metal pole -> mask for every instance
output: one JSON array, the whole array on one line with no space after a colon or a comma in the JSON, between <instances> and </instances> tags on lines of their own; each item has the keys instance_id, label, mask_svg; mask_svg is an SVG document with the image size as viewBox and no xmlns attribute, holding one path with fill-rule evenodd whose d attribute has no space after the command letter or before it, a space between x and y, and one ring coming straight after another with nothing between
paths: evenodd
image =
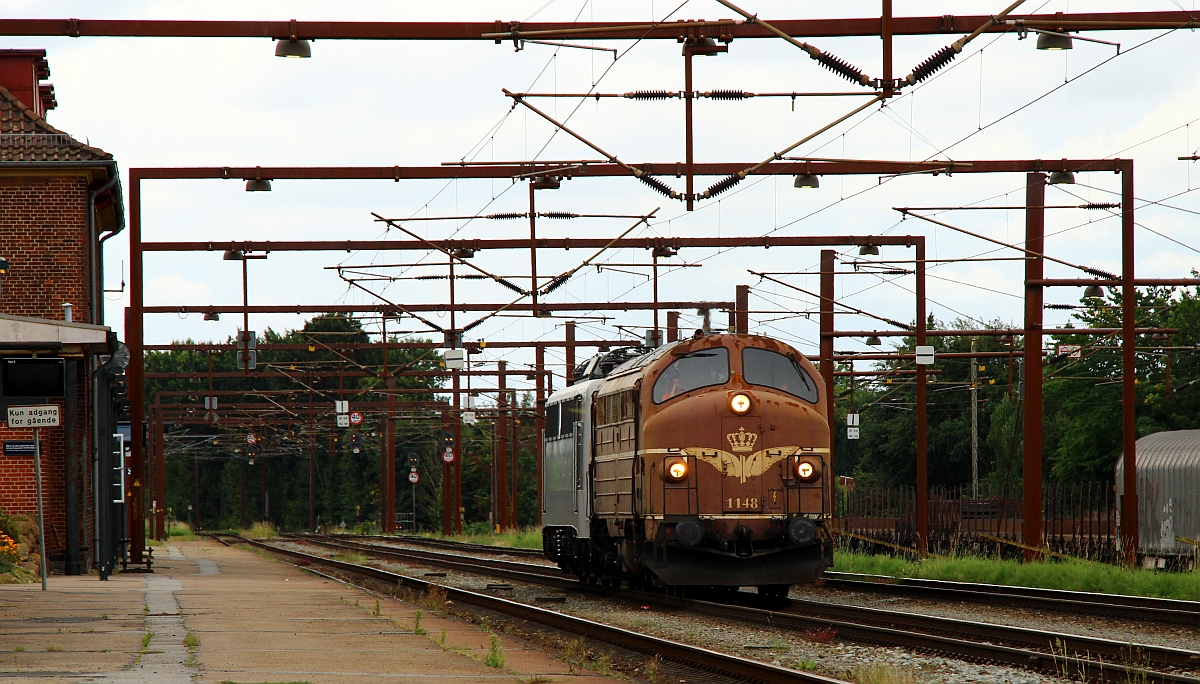
<instances>
[{"instance_id":1,"label":"metal pole","mask_svg":"<svg viewBox=\"0 0 1200 684\"><path fill-rule=\"evenodd\" d=\"M978 499L978 420L977 375L978 367L976 358L972 357L970 361L971 365L970 372L971 429L971 457L972 479L972 499ZM976 340L972 339L969 344L973 353L976 347Z\"/></svg>"},{"instance_id":2,"label":"metal pole","mask_svg":"<svg viewBox=\"0 0 1200 684\"><path fill-rule=\"evenodd\" d=\"M882 0L881 26L882 50L882 85L884 98L892 97L894 93L893 68L893 33L892 0Z\"/></svg>"},{"instance_id":3,"label":"metal pole","mask_svg":"<svg viewBox=\"0 0 1200 684\"><path fill-rule=\"evenodd\" d=\"M1043 287L1031 281L1040 281L1044 274L1044 235L1045 217L1044 206L1046 175L1039 172L1027 173L1026 216L1026 249L1039 255L1025 260L1025 326L1023 364L1024 397L1023 402L1023 495L1022 541L1028 547L1040 548L1043 542L1042 503L1042 444L1043 422L1042 371ZM1041 555L1027 549L1024 553L1026 561L1038 560Z\"/></svg>"},{"instance_id":4,"label":"metal pole","mask_svg":"<svg viewBox=\"0 0 1200 684\"><path fill-rule=\"evenodd\" d=\"M568 321L565 325L565 358L566 368L564 374L564 387L569 386L572 384L575 367L575 321Z\"/></svg>"},{"instance_id":5,"label":"metal pole","mask_svg":"<svg viewBox=\"0 0 1200 684\"><path fill-rule=\"evenodd\" d=\"M546 427L546 401L544 367L545 363L545 348L540 346L535 349L536 395L536 414L534 444L535 463L537 480L537 525L541 528L542 521L543 479L543 451L544 441L543 437Z\"/></svg>"},{"instance_id":6,"label":"metal pole","mask_svg":"<svg viewBox=\"0 0 1200 684\"><path fill-rule=\"evenodd\" d=\"M442 458L442 495L443 499L442 512L442 535L449 535L453 533L452 522L450 512L453 505L453 493L451 465ZM444 409L441 416L442 431L445 431L448 426L447 413ZM437 451L441 452L441 445L439 442L439 447Z\"/></svg>"},{"instance_id":7,"label":"metal pole","mask_svg":"<svg viewBox=\"0 0 1200 684\"><path fill-rule=\"evenodd\" d=\"M45 522L43 504L43 488L39 434L39 428L33 427L33 434L35 449L35 470L39 542L41 557L39 562L43 592L48 590L48 555L45 542Z\"/></svg>"},{"instance_id":8,"label":"metal pole","mask_svg":"<svg viewBox=\"0 0 1200 684\"><path fill-rule=\"evenodd\" d=\"M692 211L694 207L694 189L693 166L694 155L693 134L693 103L692 54L685 43L683 50L685 66L684 74L685 78L684 90L685 110L685 162L686 186L685 195L687 211Z\"/></svg>"},{"instance_id":9,"label":"metal pole","mask_svg":"<svg viewBox=\"0 0 1200 684\"><path fill-rule=\"evenodd\" d=\"M927 374L925 365L916 365L916 372L916 474L917 478L916 495L916 526L918 537L918 550L927 554L930 530L927 447ZM916 245L915 273L916 277L916 345L922 346L927 344L925 256L925 242L921 238Z\"/></svg>"},{"instance_id":10,"label":"metal pole","mask_svg":"<svg viewBox=\"0 0 1200 684\"><path fill-rule=\"evenodd\" d=\"M142 437L145 418L145 405L143 339L144 294L143 287L143 252L140 208L141 172L130 169L129 183L130 305L126 308L125 341L131 355L126 370L131 429L130 460L129 468L132 481L129 485L127 518L130 560L137 565L142 563L145 550L144 509L145 448Z\"/></svg>"},{"instance_id":11,"label":"metal pole","mask_svg":"<svg viewBox=\"0 0 1200 684\"><path fill-rule=\"evenodd\" d=\"M749 334L749 285L737 285L735 291L735 307L736 311L735 322L735 329L738 334ZM832 311L832 294L830 300L830 306Z\"/></svg>"},{"instance_id":12,"label":"metal pole","mask_svg":"<svg viewBox=\"0 0 1200 684\"><path fill-rule=\"evenodd\" d=\"M661 342L659 323L658 288L658 256L656 254L652 256L652 276L653 330L653 343L655 347L660 346Z\"/></svg>"},{"instance_id":13,"label":"metal pole","mask_svg":"<svg viewBox=\"0 0 1200 684\"><path fill-rule=\"evenodd\" d=\"M835 423L835 383L833 354L834 350L834 339L832 335L834 324L833 304L835 291L834 282L834 273L836 257L836 250L821 250L819 311L820 333L819 345L820 359L820 369L825 390L827 423L831 432ZM834 463L834 440L831 435L829 442L829 470L833 473Z\"/></svg>"},{"instance_id":14,"label":"metal pole","mask_svg":"<svg viewBox=\"0 0 1200 684\"><path fill-rule=\"evenodd\" d=\"M537 272L536 259L537 250L536 231L535 192L535 177L530 177L529 182L529 208L530 242L531 280L530 290L531 294L531 315L536 318L538 314Z\"/></svg>"},{"instance_id":15,"label":"metal pole","mask_svg":"<svg viewBox=\"0 0 1200 684\"><path fill-rule=\"evenodd\" d=\"M502 360L497 362L498 368L498 384L496 429L497 439L496 460L494 490L497 496L496 506L497 514L496 522L500 527L502 531L510 528L508 497L508 433L507 422L506 361Z\"/></svg>"},{"instance_id":16,"label":"metal pole","mask_svg":"<svg viewBox=\"0 0 1200 684\"><path fill-rule=\"evenodd\" d=\"M1135 333L1137 293L1134 281L1135 262L1134 257L1134 197L1133 160L1122 160L1122 336L1122 434L1124 494L1121 503L1121 540L1127 566L1135 566L1138 558L1139 544L1139 528L1136 459L1136 339Z\"/></svg>"}]
</instances>

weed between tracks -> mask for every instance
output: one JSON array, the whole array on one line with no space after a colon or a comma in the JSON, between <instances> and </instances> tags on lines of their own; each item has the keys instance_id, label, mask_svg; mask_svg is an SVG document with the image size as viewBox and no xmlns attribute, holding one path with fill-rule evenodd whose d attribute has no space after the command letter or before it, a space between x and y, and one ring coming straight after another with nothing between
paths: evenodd
<instances>
[{"instance_id":1,"label":"weed between tracks","mask_svg":"<svg viewBox=\"0 0 1200 684\"><path fill-rule=\"evenodd\" d=\"M851 680L856 684L917 684L918 680L915 674L911 670L883 665L859 665L849 675Z\"/></svg>"}]
</instances>

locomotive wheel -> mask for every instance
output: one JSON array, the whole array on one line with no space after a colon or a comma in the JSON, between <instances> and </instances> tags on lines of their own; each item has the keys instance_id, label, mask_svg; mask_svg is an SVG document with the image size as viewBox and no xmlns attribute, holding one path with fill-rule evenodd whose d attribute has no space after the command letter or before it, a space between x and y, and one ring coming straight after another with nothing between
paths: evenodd
<instances>
[{"instance_id":1,"label":"locomotive wheel","mask_svg":"<svg viewBox=\"0 0 1200 684\"><path fill-rule=\"evenodd\" d=\"M787 597L790 591L790 585L782 584L777 584L773 585L761 585L757 587L758 595L776 598L783 598Z\"/></svg>"}]
</instances>

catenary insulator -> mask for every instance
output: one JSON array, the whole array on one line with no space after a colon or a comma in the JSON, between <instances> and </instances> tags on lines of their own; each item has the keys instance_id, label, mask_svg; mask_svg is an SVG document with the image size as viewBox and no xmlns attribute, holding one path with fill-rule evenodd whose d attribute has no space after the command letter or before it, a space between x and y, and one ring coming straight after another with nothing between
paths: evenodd
<instances>
[{"instance_id":1,"label":"catenary insulator","mask_svg":"<svg viewBox=\"0 0 1200 684\"><path fill-rule=\"evenodd\" d=\"M704 191L702 197L710 198L715 197L737 185L743 180L743 177L737 174L733 174L717 182Z\"/></svg>"},{"instance_id":2,"label":"catenary insulator","mask_svg":"<svg viewBox=\"0 0 1200 684\"><path fill-rule=\"evenodd\" d=\"M569 277L565 274L557 277L550 281L542 290L542 294L548 294L554 291L563 285L568 281Z\"/></svg>"},{"instance_id":3,"label":"catenary insulator","mask_svg":"<svg viewBox=\"0 0 1200 684\"><path fill-rule=\"evenodd\" d=\"M507 212L503 213L496 213L487 215L486 218L500 220L506 220L523 218L527 218L528 214L519 212Z\"/></svg>"},{"instance_id":4,"label":"catenary insulator","mask_svg":"<svg viewBox=\"0 0 1200 684\"><path fill-rule=\"evenodd\" d=\"M638 177L641 181L662 194L668 197L674 198L678 196L678 194L656 178L648 174L644 174Z\"/></svg>"},{"instance_id":5,"label":"catenary insulator","mask_svg":"<svg viewBox=\"0 0 1200 684\"><path fill-rule=\"evenodd\" d=\"M926 79L945 66L957 56L958 52L953 46L946 46L913 69L912 74L906 79L910 85L918 83Z\"/></svg>"},{"instance_id":6,"label":"catenary insulator","mask_svg":"<svg viewBox=\"0 0 1200 684\"><path fill-rule=\"evenodd\" d=\"M864 82L864 77L861 70L834 56L824 52L822 52L814 57L824 66L833 72L841 75L856 84L862 85Z\"/></svg>"},{"instance_id":7,"label":"catenary insulator","mask_svg":"<svg viewBox=\"0 0 1200 684\"><path fill-rule=\"evenodd\" d=\"M521 288L507 280L503 278L495 278L496 282L505 287L519 294L526 294Z\"/></svg>"},{"instance_id":8,"label":"catenary insulator","mask_svg":"<svg viewBox=\"0 0 1200 684\"><path fill-rule=\"evenodd\" d=\"M570 219L577 218L578 214L566 212L544 212L538 214L539 217L553 219Z\"/></svg>"},{"instance_id":9,"label":"catenary insulator","mask_svg":"<svg viewBox=\"0 0 1200 684\"><path fill-rule=\"evenodd\" d=\"M637 91L625 93L624 97L629 99L642 100L660 100L673 98L677 96L675 92L662 90L655 90L653 91Z\"/></svg>"},{"instance_id":10,"label":"catenary insulator","mask_svg":"<svg viewBox=\"0 0 1200 684\"><path fill-rule=\"evenodd\" d=\"M754 95L738 90L714 90L707 94L710 99L719 100L741 100L752 96Z\"/></svg>"}]
</instances>

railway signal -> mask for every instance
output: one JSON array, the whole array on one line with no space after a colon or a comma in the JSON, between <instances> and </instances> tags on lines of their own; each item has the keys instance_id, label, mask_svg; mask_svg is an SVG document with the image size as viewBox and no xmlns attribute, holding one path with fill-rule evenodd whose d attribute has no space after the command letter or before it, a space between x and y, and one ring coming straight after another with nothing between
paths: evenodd
<instances>
[{"instance_id":1,"label":"railway signal","mask_svg":"<svg viewBox=\"0 0 1200 684\"><path fill-rule=\"evenodd\" d=\"M445 429L442 433L443 452L442 457L443 461L447 463L453 463L455 456L454 452L455 448L455 441L453 432Z\"/></svg>"},{"instance_id":2,"label":"railway signal","mask_svg":"<svg viewBox=\"0 0 1200 684\"><path fill-rule=\"evenodd\" d=\"M406 455L410 469L416 469L419 465L419 456L414 452L408 452Z\"/></svg>"},{"instance_id":3,"label":"railway signal","mask_svg":"<svg viewBox=\"0 0 1200 684\"><path fill-rule=\"evenodd\" d=\"M364 439L362 433L356 431L351 433L350 440L351 449L352 453L357 454L361 452L363 447L363 441Z\"/></svg>"}]
</instances>

